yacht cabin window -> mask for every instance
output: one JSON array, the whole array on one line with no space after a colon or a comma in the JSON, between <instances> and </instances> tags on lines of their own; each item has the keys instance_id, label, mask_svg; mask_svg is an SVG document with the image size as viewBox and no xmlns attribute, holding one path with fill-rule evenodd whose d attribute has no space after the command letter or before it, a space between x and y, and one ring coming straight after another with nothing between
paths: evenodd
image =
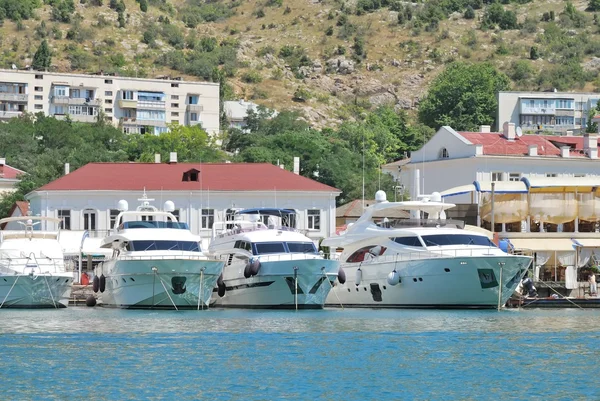
<instances>
[{"instance_id":1,"label":"yacht cabin window","mask_svg":"<svg viewBox=\"0 0 600 401\"><path fill-rule=\"evenodd\" d=\"M423 235L422 238L426 246L436 246L459 245L473 245L495 247L497 246L487 237L475 235L463 234L437 234L433 235Z\"/></svg>"},{"instance_id":2,"label":"yacht cabin window","mask_svg":"<svg viewBox=\"0 0 600 401\"><path fill-rule=\"evenodd\" d=\"M399 237L393 238L393 241L399 244L407 246L416 247L422 247L422 244L418 237L414 236L412 237Z\"/></svg>"},{"instance_id":3,"label":"yacht cabin window","mask_svg":"<svg viewBox=\"0 0 600 401\"><path fill-rule=\"evenodd\" d=\"M283 242L269 242L267 243L255 243L254 245L257 255L263 254L280 253L287 253Z\"/></svg>"},{"instance_id":4,"label":"yacht cabin window","mask_svg":"<svg viewBox=\"0 0 600 401\"><path fill-rule=\"evenodd\" d=\"M185 241L163 240L156 241L152 240L140 240L136 241L129 241L127 245L127 251L151 251L162 250L181 251L200 252L200 247L198 242L192 241Z\"/></svg>"},{"instance_id":5,"label":"yacht cabin window","mask_svg":"<svg viewBox=\"0 0 600 401\"><path fill-rule=\"evenodd\" d=\"M318 252L316 247L313 242L267 242L263 243L253 243L253 254L256 255L278 253L288 253L317 254ZM236 243L236 247L240 248L242 246L237 246L237 241ZM245 241L239 241L243 243Z\"/></svg>"},{"instance_id":6,"label":"yacht cabin window","mask_svg":"<svg viewBox=\"0 0 600 401\"><path fill-rule=\"evenodd\" d=\"M370 245L359 249L352 254L348 258L346 262L351 263L355 263L362 262L384 254L387 248L375 245ZM380 248L377 250L374 248Z\"/></svg>"},{"instance_id":7,"label":"yacht cabin window","mask_svg":"<svg viewBox=\"0 0 600 401\"><path fill-rule=\"evenodd\" d=\"M286 243L290 253L317 253L316 245L312 242L288 242Z\"/></svg>"}]
</instances>

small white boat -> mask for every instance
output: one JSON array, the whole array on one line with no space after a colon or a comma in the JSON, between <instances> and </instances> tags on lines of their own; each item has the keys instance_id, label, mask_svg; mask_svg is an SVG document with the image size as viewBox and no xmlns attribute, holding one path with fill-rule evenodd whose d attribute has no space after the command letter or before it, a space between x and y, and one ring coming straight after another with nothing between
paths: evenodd
<instances>
[{"instance_id":1,"label":"small white boat","mask_svg":"<svg viewBox=\"0 0 600 401\"><path fill-rule=\"evenodd\" d=\"M217 222L213 223L213 237L209 246L209 254L226 262L223 271L223 280L219 282L213 300L217 306L251 308L312 309L323 308L326 299L338 274L339 264L337 260L326 259L317 249L313 241L301 232L292 227L290 216L294 216L296 212L292 209L256 208L237 211L232 221ZM267 224L260 220L264 218Z\"/></svg>"},{"instance_id":2,"label":"small white boat","mask_svg":"<svg viewBox=\"0 0 600 401\"><path fill-rule=\"evenodd\" d=\"M343 248L340 257L342 267L349 280L344 283L337 283L327 299L326 306L338 306L341 302L344 306L365 307L426 308L496 308L504 305L522 279L532 261L532 257L505 253L483 234L462 229L462 222L446 220L444 211L456 205L441 202L441 195L435 193L418 201L396 202L386 202L384 191L378 191L376 198L378 202L365 210L364 214L341 235L323 240L322 246L329 246L333 250ZM428 213L427 218L401 219L394 222L384 220L377 225L373 220L374 215L384 216L399 210Z\"/></svg>"},{"instance_id":3,"label":"small white boat","mask_svg":"<svg viewBox=\"0 0 600 401\"><path fill-rule=\"evenodd\" d=\"M0 308L67 308L71 293L73 281L73 272L66 271L63 252L59 240L60 231L42 231L33 229L43 221L48 221L58 224L61 220L52 218L35 216L21 216L1 219L0 224L16 223L22 226L24 230L4 230L0 232Z\"/></svg>"},{"instance_id":4,"label":"small white boat","mask_svg":"<svg viewBox=\"0 0 600 401\"><path fill-rule=\"evenodd\" d=\"M99 305L111 307L135 309L203 309L208 305L217 280L222 272L223 262L208 258L202 251L200 245L200 237L191 233L186 223L179 222L171 212L174 208L173 202L165 201L165 211L160 211L149 203L154 199L148 199L145 193L140 200L142 204L134 211L128 211L127 201L119 201L120 212L116 219L114 230L101 242L101 247L114 250L112 256L96 267L93 283L93 290L100 292Z\"/></svg>"}]
</instances>

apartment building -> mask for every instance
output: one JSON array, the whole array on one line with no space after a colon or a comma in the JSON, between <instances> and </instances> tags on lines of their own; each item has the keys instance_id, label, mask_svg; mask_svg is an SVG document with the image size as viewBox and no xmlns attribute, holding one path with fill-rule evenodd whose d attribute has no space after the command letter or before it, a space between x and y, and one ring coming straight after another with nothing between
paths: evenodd
<instances>
[{"instance_id":1,"label":"apartment building","mask_svg":"<svg viewBox=\"0 0 600 401\"><path fill-rule=\"evenodd\" d=\"M522 131L527 133L544 132L551 132L555 134L567 134L568 130L575 134L584 133L587 124L589 112L595 108L600 98L600 93L536 92L526 92L502 91L498 94L498 110L497 121L514 123L516 127L521 127Z\"/></svg>"},{"instance_id":2,"label":"apartment building","mask_svg":"<svg viewBox=\"0 0 600 401\"><path fill-rule=\"evenodd\" d=\"M191 126L200 124L208 133L219 133L219 83L184 81L180 79L157 79L135 78L100 75L89 75L21 70L0 70L0 121L16 117L26 112L33 113L42 112L60 119L68 117L77 122L95 122L102 111L107 121L122 128L125 133L159 134L168 131L168 124L179 124Z\"/></svg>"}]
</instances>

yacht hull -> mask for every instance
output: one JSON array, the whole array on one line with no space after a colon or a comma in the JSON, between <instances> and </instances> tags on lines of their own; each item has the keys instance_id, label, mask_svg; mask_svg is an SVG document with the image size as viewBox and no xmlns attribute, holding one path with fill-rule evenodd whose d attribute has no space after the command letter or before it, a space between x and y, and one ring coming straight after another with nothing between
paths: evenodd
<instances>
[{"instance_id":1,"label":"yacht hull","mask_svg":"<svg viewBox=\"0 0 600 401\"><path fill-rule=\"evenodd\" d=\"M392 262L347 264L342 266L346 274L347 280L345 284L337 283L326 299L326 306L370 307L387 308L414 308L489 309L504 305L524 275L531 261L531 257L521 256L499 256L454 257ZM401 281L395 285L389 285L388 276L394 269L398 273ZM362 278L358 284L357 275ZM359 266L362 273L357 273Z\"/></svg>"},{"instance_id":2,"label":"yacht hull","mask_svg":"<svg viewBox=\"0 0 600 401\"><path fill-rule=\"evenodd\" d=\"M130 309L203 309L208 306L212 291L222 270L223 262L214 260L195 260L176 258L156 258L158 259L116 260L109 260L97 271L97 275L104 274L106 283L104 292L99 293L99 304L105 307L110 307Z\"/></svg>"},{"instance_id":3,"label":"yacht hull","mask_svg":"<svg viewBox=\"0 0 600 401\"><path fill-rule=\"evenodd\" d=\"M52 308L67 308L71 294L73 279L72 273L65 273L63 274L45 274L33 275L29 274L7 275L0 275L0 302L1 308L19 308L23 309Z\"/></svg>"},{"instance_id":4,"label":"yacht hull","mask_svg":"<svg viewBox=\"0 0 600 401\"><path fill-rule=\"evenodd\" d=\"M315 258L311 259L268 261L263 261L257 275L246 279L243 274L245 265L241 264L226 266L224 272L225 296L219 297L216 287L213 294L214 305L220 307L279 309L323 309L326 298L332 287L332 282L336 279L339 266L339 261Z\"/></svg>"}]
</instances>

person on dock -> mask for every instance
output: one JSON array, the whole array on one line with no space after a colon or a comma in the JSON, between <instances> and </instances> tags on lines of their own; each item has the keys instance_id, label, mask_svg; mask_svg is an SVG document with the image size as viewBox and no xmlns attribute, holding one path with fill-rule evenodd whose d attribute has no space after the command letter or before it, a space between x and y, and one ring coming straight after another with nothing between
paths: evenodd
<instances>
[{"instance_id":1,"label":"person on dock","mask_svg":"<svg viewBox=\"0 0 600 401\"><path fill-rule=\"evenodd\" d=\"M596 277L594 273L592 271L588 276L588 281L590 285L590 291L589 289L590 296L596 297L597 295L597 290Z\"/></svg>"}]
</instances>

